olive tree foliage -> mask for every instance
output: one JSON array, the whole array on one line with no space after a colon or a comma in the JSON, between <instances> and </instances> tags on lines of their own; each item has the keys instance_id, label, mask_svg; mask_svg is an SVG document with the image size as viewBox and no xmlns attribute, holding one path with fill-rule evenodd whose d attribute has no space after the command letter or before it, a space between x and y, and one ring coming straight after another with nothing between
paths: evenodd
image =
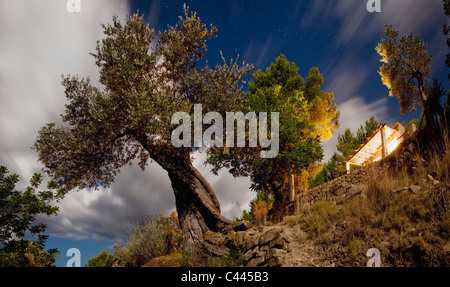
<instances>
[{"instance_id":1,"label":"olive tree foliage","mask_svg":"<svg viewBox=\"0 0 450 287\"><path fill-rule=\"evenodd\" d=\"M411 33L400 37L399 31L394 29L391 25L386 25L386 29L385 34L388 39L382 39L376 48L381 57L381 62L385 63L380 68L379 73L381 76L383 84L389 89L389 95L394 96L398 98L401 111L402 114L415 111L417 105L423 113L428 127L432 129L436 127L439 119L438 116L442 117L442 108L437 97L428 91L432 85L431 78L432 73L430 65L432 61L432 57L426 50L427 44L421 40L419 36Z\"/></svg>"},{"instance_id":2,"label":"olive tree foliage","mask_svg":"<svg viewBox=\"0 0 450 287\"><path fill-rule=\"evenodd\" d=\"M216 37L217 30L216 26L203 24L200 18L185 6L183 15L175 26L168 26L166 30L159 33L158 41L155 41L155 31L143 22L143 17L136 14L127 18L123 25L116 16L111 23L102 25L106 37L97 43L96 51L92 54L99 69L101 87L95 87L88 78L77 76L64 76L62 81L68 103L62 116L63 124L49 123L40 130L34 148L39 152L39 160L45 164L45 171L51 175L65 191L102 186L109 187L122 167L137 161L143 170L150 161L155 161L168 172L175 193L176 203L186 247L197 249L202 243L202 234L208 230L217 230L229 223L220 213L219 203L211 187L201 174L193 167L190 155L195 149L188 147L175 148L171 141L171 133L175 127L171 123L171 117L177 112L185 112L193 117L194 104L202 104L204 112L215 111L224 116L226 112L238 110L241 105L241 78L252 69L247 65L239 66L236 59L211 68L205 58L208 40Z\"/></svg>"}]
</instances>

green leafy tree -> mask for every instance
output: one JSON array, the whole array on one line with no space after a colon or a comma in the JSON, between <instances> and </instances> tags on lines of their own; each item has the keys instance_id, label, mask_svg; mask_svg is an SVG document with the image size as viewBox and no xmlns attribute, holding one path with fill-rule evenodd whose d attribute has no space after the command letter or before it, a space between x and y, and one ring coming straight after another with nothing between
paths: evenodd
<instances>
[{"instance_id":1,"label":"green leafy tree","mask_svg":"<svg viewBox=\"0 0 450 287\"><path fill-rule=\"evenodd\" d=\"M319 143L321 138L328 138L330 133L336 128L339 115L332 104L333 94L320 91L324 80L317 68L312 68L306 82L299 74L297 66L293 62L289 62L284 55L280 55L265 71L259 70L253 74L253 79L249 84L250 92L245 94L244 99L247 110L258 112L279 112L279 155L273 159L261 159L257 149L231 149L229 154L223 154L219 149L212 153L211 152L207 162L213 164L215 172L222 167L228 168L234 176L250 175L252 183L252 189L258 192L265 192L273 196L274 202L271 211L271 218L276 220L281 218L287 204L293 200L295 194L294 181L295 176L314 163L320 161L323 156L323 150Z\"/></svg>"},{"instance_id":2,"label":"green leafy tree","mask_svg":"<svg viewBox=\"0 0 450 287\"><path fill-rule=\"evenodd\" d=\"M357 138L353 134L350 129L346 129L343 134L339 134L338 137L338 143L336 147L339 152L346 158L353 154L355 151L359 146L359 142Z\"/></svg>"},{"instance_id":3,"label":"green leafy tree","mask_svg":"<svg viewBox=\"0 0 450 287\"><path fill-rule=\"evenodd\" d=\"M324 79L317 66L310 69L307 79L306 80L304 90L305 98L311 106L309 111L310 117L310 122L314 127L314 132L319 136L321 141L327 141L332 138L335 130L339 128L339 124L340 112L337 111L337 105L332 103L334 99L334 93L321 91L324 83Z\"/></svg>"},{"instance_id":4,"label":"green leafy tree","mask_svg":"<svg viewBox=\"0 0 450 287\"><path fill-rule=\"evenodd\" d=\"M310 69L308 76L306 80L304 89L305 97L310 104L310 108L309 112L310 116L310 122L314 127L314 133L319 136L322 142L328 141L334 135L334 131L339 128L339 124L340 112L337 111L337 105L332 103L335 95L331 92L325 92L321 90L324 83L324 79L318 68L315 67ZM302 170L296 177L291 179L292 184L297 181L298 190L306 190L308 187L308 182L315 178L318 173L318 164L313 163Z\"/></svg>"},{"instance_id":5,"label":"green leafy tree","mask_svg":"<svg viewBox=\"0 0 450 287\"><path fill-rule=\"evenodd\" d=\"M251 200L249 206L251 211L244 210L242 216L239 220L247 220L253 223L263 223L266 219L269 212L273 205L273 199L268 193L264 192L258 192L255 198Z\"/></svg>"},{"instance_id":6,"label":"green leafy tree","mask_svg":"<svg viewBox=\"0 0 450 287\"><path fill-rule=\"evenodd\" d=\"M103 25L105 37L97 43L96 52L92 54L99 69L101 87L94 87L88 78L65 76L62 81L68 102L62 116L63 126L50 123L40 129L34 148L39 152L39 160L44 163L46 170L67 192L74 189L91 188L111 185L122 167L137 160L143 170L150 160L157 163L168 173L175 196L178 215L182 229L184 246L195 257L202 258L216 251L203 238L203 234L210 230L219 231L231 222L221 215L219 202L211 186L192 164L191 154L195 149L190 146L177 148L172 145L171 134L175 127L171 122L173 115L178 112L184 112L194 117L194 104L202 104L204 113L214 111L224 116L226 112L238 111L242 104L241 78L250 71L251 67L246 65L241 67L234 61L212 68L208 66L205 56L208 40L216 36L217 27L204 25L198 16L186 7L176 26L168 26L166 30L159 33L158 41L154 40L154 31L143 22L143 17L136 14L127 18L123 25L115 16L112 23Z\"/></svg>"},{"instance_id":7,"label":"green leafy tree","mask_svg":"<svg viewBox=\"0 0 450 287\"><path fill-rule=\"evenodd\" d=\"M366 142L374 133L380 126L380 124L376 121L375 117L371 117L369 120L365 121L365 124L360 127L357 132L356 137L357 144L360 145L365 144Z\"/></svg>"},{"instance_id":8,"label":"green leafy tree","mask_svg":"<svg viewBox=\"0 0 450 287\"><path fill-rule=\"evenodd\" d=\"M44 214L49 215L56 214L59 208L51 205L52 201L61 197L61 191L57 187L55 181L50 181L47 186L49 190L45 191L37 191L43 179L43 175L35 173L30 180L30 186L26 187L24 191L15 190L15 187L19 180L19 176L16 174L8 175L8 169L0 165L0 266L20 266L25 267L50 266L55 261L54 258L58 252L55 248L48 251L44 250L45 243L49 235L43 235L46 225L42 223L35 224L35 219L37 215ZM27 231L38 238L33 241L25 238Z\"/></svg>"},{"instance_id":9,"label":"green leafy tree","mask_svg":"<svg viewBox=\"0 0 450 287\"><path fill-rule=\"evenodd\" d=\"M438 121L438 116L442 116L442 107L437 103L438 99L434 98L432 94L427 93L427 85L430 85L430 77L432 73L430 66L432 58L426 50L427 44L422 41L418 35L409 34L405 36L399 37L399 31L394 29L391 25L386 25L386 31L385 33L388 38L381 41L376 48L382 58L381 62L385 63L380 67L379 73L381 76L383 84L389 89L389 96L396 96L399 100L402 115L415 110L416 104L423 113L428 127L432 130L437 127Z\"/></svg>"}]
</instances>

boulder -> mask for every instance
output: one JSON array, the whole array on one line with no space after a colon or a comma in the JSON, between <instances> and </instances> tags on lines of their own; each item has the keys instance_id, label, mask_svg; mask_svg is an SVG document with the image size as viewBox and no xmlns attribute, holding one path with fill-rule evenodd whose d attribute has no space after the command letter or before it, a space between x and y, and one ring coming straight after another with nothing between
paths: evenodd
<instances>
[{"instance_id":1,"label":"boulder","mask_svg":"<svg viewBox=\"0 0 450 287\"><path fill-rule=\"evenodd\" d=\"M238 247L244 247L245 245L245 238L246 232L244 231L237 231L235 234L235 245Z\"/></svg>"},{"instance_id":2,"label":"boulder","mask_svg":"<svg viewBox=\"0 0 450 287\"><path fill-rule=\"evenodd\" d=\"M275 228L273 228L266 231L259 236L259 245L264 245L269 243L276 238L280 236L280 233L279 229Z\"/></svg>"},{"instance_id":3,"label":"boulder","mask_svg":"<svg viewBox=\"0 0 450 287\"><path fill-rule=\"evenodd\" d=\"M282 237L277 237L269 243L269 247L272 248L285 249L288 244L287 243Z\"/></svg>"},{"instance_id":4,"label":"boulder","mask_svg":"<svg viewBox=\"0 0 450 287\"><path fill-rule=\"evenodd\" d=\"M269 259L268 263L268 267L281 267L282 265L282 263L279 257L274 257L270 259Z\"/></svg>"},{"instance_id":5,"label":"boulder","mask_svg":"<svg viewBox=\"0 0 450 287\"><path fill-rule=\"evenodd\" d=\"M257 257L252 259L247 263L247 265L245 266L250 267L255 267L262 266L264 264L265 260L265 258L263 257Z\"/></svg>"},{"instance_id":6,"label":"boulder","mask_svg":"<svg viewBox=\"0 0 450 287\"><path fill-rule=\"evenodd\" d=\"M245 231L251 228L252 226L252 225L249 221L245 220L242 221L233 223L234 224L231 224L225 228L225 231L229 231L232 230L237 232L238 231Z\"/></svg>"},{"instance_id":7,"label":"boulder","mask_svg":"<svg viewBox=\"0 0 450 287\"><path fill-rule=\"evenodd\" d=\"M252 259L256 257L257 257L258 251L259 253L259 249L260 248L256 247L251 250L245 253L243 258L244 258L245 261L248 262Z\"/></svg>"},{"instance_id":8,"label":"boulder","mask_svg":"<svg viewBox=\"0 0 450 287\"><path fill-rule=\"evenodd\" d=\"M210 231L208 231L204 233L204 240L211 243L215 245L222 245L224 244L226 240L225 236L221 233L214 232Z\"/></svg>"},{"instance_id":9,"label":"boulder","mask_svg":"<svg viewBox=\"0 0 450 287\"><path fill-rule=\"evenodd\" d=\"M269 259L276 257L280 257L286 255L287 251L282 249L274 248L270 248L267 253L266 258Z\"/></svg>"},{"instance_id":10,"label":"boulder","mask_svg":"<svg viewBox=\"0 0 450 287\"><path fill-rule=\"evenodd\" d=\"M245 232L244 239L244 243L247 248L251 248L258 245L259 238L258 235L258 231L252 227L253 228L251 228Z\"/></svg>"}]
</instances>

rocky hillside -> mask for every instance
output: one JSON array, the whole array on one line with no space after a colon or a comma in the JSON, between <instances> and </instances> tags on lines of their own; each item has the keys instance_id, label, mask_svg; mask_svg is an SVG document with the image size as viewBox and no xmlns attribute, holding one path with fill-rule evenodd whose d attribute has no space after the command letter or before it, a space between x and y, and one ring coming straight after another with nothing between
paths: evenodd
<instances>
[{"instance_id":1,"label":"rocky hillside","mask_svg":"<svg viewBox=\"0 0 450 287\"><path fill-rule=\"evenodd\" d=\"M392 155L384 160L365 167L320 186L298 195L299 206L294 214L284 217L283 222L261 226L254 226L245 221L232 224L221 233L207 232L203 239L223 250L223 258L213 258L202 265L210 266L246 266L250 267L265 266L271 267L284 266L294 267L307 266L366 266L369 259L366 254L369 249L376 248L381 252L381 266L450 266L450 152L434 152L420 153L415 143L405 143ZM188 258L179 254L161 259L157 258L146 266L161 266L161 262L168 261L173 265L173 258L178 258L178 265L190 265Z\"/></svg>"},{"instance_id":2,"label":"rocky hillside","mask_svg":"<svg viewBox=\"0 0 450 287\"><path fill-rule=\"evenodd\" d=\"M413 143L406 143L394 154L386 159L363 168L299 195L299 207L296 214L284 218L283 222L269 226L251 226L247 223L239 223L233 226L224 234L208 234L204 239L217 244L225 245L234 250L239 250L242 255L242 266L366 266L369 259L366 254L370 248L380 249L382 266L450 266L450 154L446 152L430 152L421 155Z\"/></svg>"}]
</instances>

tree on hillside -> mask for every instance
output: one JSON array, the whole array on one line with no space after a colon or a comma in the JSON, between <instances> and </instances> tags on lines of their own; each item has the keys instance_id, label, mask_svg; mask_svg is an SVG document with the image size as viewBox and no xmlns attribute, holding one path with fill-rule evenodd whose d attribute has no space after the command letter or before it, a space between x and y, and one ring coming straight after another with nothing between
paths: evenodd
<instances>
[{"instance_id":1,"label":"tree on hillside","mask_svg":"<svg viewBox=\"0 0 450 287\"><path fill-rule=\"evenodd\" d=\"M49 235L44 235L46 225L42 223L36 224L34 222L37 215L49 215L56 214L59 208L51 205L51 202L61 196L61 192L57 189L54 181L50 181L47 186L49 190L45 191L37 191L42 182L43 178L41 174L34 174L30 181L30 186L26 187L24 191L15 190L15 187L19 180L18 174L8 175L8 169L0 165L0 267L42 267L49 266L55 262L54 258L58 252L55 248L47 251L43 248ZM24 238L28 232L37 237L35 241Z\"/></svg>"},{"instance_id":2,"label":"tree on hillside","mask_svg":"<svg viewBox=\"0 0 450 287\"><path fill-rule=\"evenodd\" d=\"M389 38L381 41L376 48L382 59L383 64L378 72L381 75L383 84L389 89L389 95L398 97L402 115L414 110L417 104L424 115L427 126L431 130L437 127L438 121L438 116L442 116L443 113L441 105L436 105L437 99L434 98L432 94L427 93L427 85L430 85L430 77L432 73L430 66L432 58L426 50L427 44L422 41L418 35L409 34L405 36L399 37L399 31L394 29L391 25L386 25L385 35Z\"/></svg>"},{"instance_id":3,"label":"tree on hillside","mask_svg":"<svg viewBox=\"0 0 450 287\"><path fill-rule=\"evenodd\" d=\"M195 104L202 104L205 112L215 111L224 116L226 112L241 110L241 77L250 71L250 66L239 67L235 61L211 68L204 59L208 40L216 36L217 27L204 25L198 16L185 6L184 13L177 24L160 33L155 48L151 48L154 40L154 31L143 22L143 17L136 14L127 18L124 25L115 16L111 24L102 25L106 37L97 43L96 51L92 54L99 69L101 87L94 87L88 78L65 76L62 82L68 102L62 118L64 123L60 127L52 122L41 128L34 146L39 154L39 160L45 164L45 171L50 174L65 191L102 186L109 187L122 167L138 160L140 167L144 170L149 161L154 161L167 171L174 191L178 215L182 229L184 246L194 258L202 258L208 254L221 253L203 240L203 234L209 230L219 231L231 222L221 215L219 202L211 186L192 164L191 153L195 150L192 146L175 148L170 140L174 126L171 121L175 113L184 112L193 117Z\"/></svg>"},{"instance_id":4,"label":"tree on hillside","mask_svg":"<svg viewBox=\"0 0 450 287\"><path fill-rule=\"evenodd\" d=\"M255 198L251 200L249 206L251 211L247 212L245 209L241 218L237 220L247 220L253 223L259 224L263 223L264 224L267 218L268 213L271 209L273 204L273 200L270 195L266 192L258 192Z\"/></svg>"},{"instance_id":5,"label":"tree on hillside","mask_svg":"<svg viewBox=\"0 0 450 287\"><path fill-rule=\"evenodd\" d=\"M310 68L310 70L305 82L304 93L305 93L305 97L311 105L309 111L310 117L310 122L314 127L314 133L319 136L321 141L325 142L332 138L335 130L339 128L339 124L340 112L337 111L337 105L332 103L335 94L331 92L325 92L321 90L324 83L324 78L317 67ZM295 178L297 183L297 188L300 190L306 190L308 187L308 182L316 177L320 169L317 164L312 163L301 171Z\"/></svg>"},{"instance_id":6,"label":"tree on hillside","mask_svg":"<svg viewBox=\"0 0 450 287\"><path fill-rule=\"evenodd\" d=\"M309 112L310 114L310 122L314 127L314 132L319 136L321 141L327 141L333 137L335 130L339 128L339 124L340 112L337 111L337 105L332 103L334 99L334 93L330 92L325 92L321 90L324 83L324 78L317 67L314 67L310 69L307 79L306 80L304 90L306 100L311 104Z\"/></svg>"},{"instance_id":7,"label":"tree on hillside","mask_svg":"<svg viewBox=\"0 0 450 287\"><path fill-rule=\"evenodd\" d=\"M314 162L320 161L323 155L323 151L320 145L319 137L313 133L313 127L309 122L309 106L302 93L297 91L289 93L280 86L258 89L256 93L247 93L244 98L250 109L258 112L266 110L275 111L279 111L279 154L276 158L268 159L263 159L256 153L251 154L247 161L238 163L245 165L248 169L252 184L252 190L266 192L272 195L274 200L271 215L272 219L280 219L285 210L285 206L292 200L293 194L292 177ZM234 163L233 155L230 158Z\"/></svg>"},{"instance_id":8,"label":"tree on hillside","mask_svg":"<svg viewBox=\"0 0 450 287\"><path fill-rule=\"evenodd\" d=\"M250 92L245 94L244 99L249 111L275 111L280 113L280 155L274 159L260 159L256 150L232 150L229 155L223 153L219 150L211 154L208 160L214 167L214 172L223 167L227 167L234 176L250 175L252 183L252 189L259 192L266 192L273 195L274 203L271 211L272 219L278 218L284 213L285 207L295 197L295 189L294 182L307 168L321 159L323 155L323 151L320 145L320 140L328 140L338 126L339 115L336 105L332 104L334 94L321 91L324 79L317 68L312 68L306 81L299 75L297 66L293 62L289 62L284 55L280 55L265 71L259 70L253 74L253 79L249 84Z\"/></svg>"},{"instance_id":9,"label":"tree on hillside","mask_svg":"<svg viewBox=\"0 0 450 287\"><path fill-rule=\"evenodd\" d=\"M367 141L379 127L379 123L375 119L374 117L369 118L371 119L365 121L365 124L360 126L355 136L350 129L346 129L343 134L338 134L338 143L336 147L339 152L343 155L346 160L352 155L353 155L356 150Z\"/></svg>"},{"instance_id":10,"label":"tree on hillside","mask_svg":"<svg viewBox=\"0 0 450 287\"><path fill-rule=\"evenodd\" d=\"M354 136L350 129L346 129L343 134L339 134L338 137L338 143L336 147L339 152L346 158L353 154L358 147L359 147L359 143L358 138Z\"/></svg>"}]
</instances>

